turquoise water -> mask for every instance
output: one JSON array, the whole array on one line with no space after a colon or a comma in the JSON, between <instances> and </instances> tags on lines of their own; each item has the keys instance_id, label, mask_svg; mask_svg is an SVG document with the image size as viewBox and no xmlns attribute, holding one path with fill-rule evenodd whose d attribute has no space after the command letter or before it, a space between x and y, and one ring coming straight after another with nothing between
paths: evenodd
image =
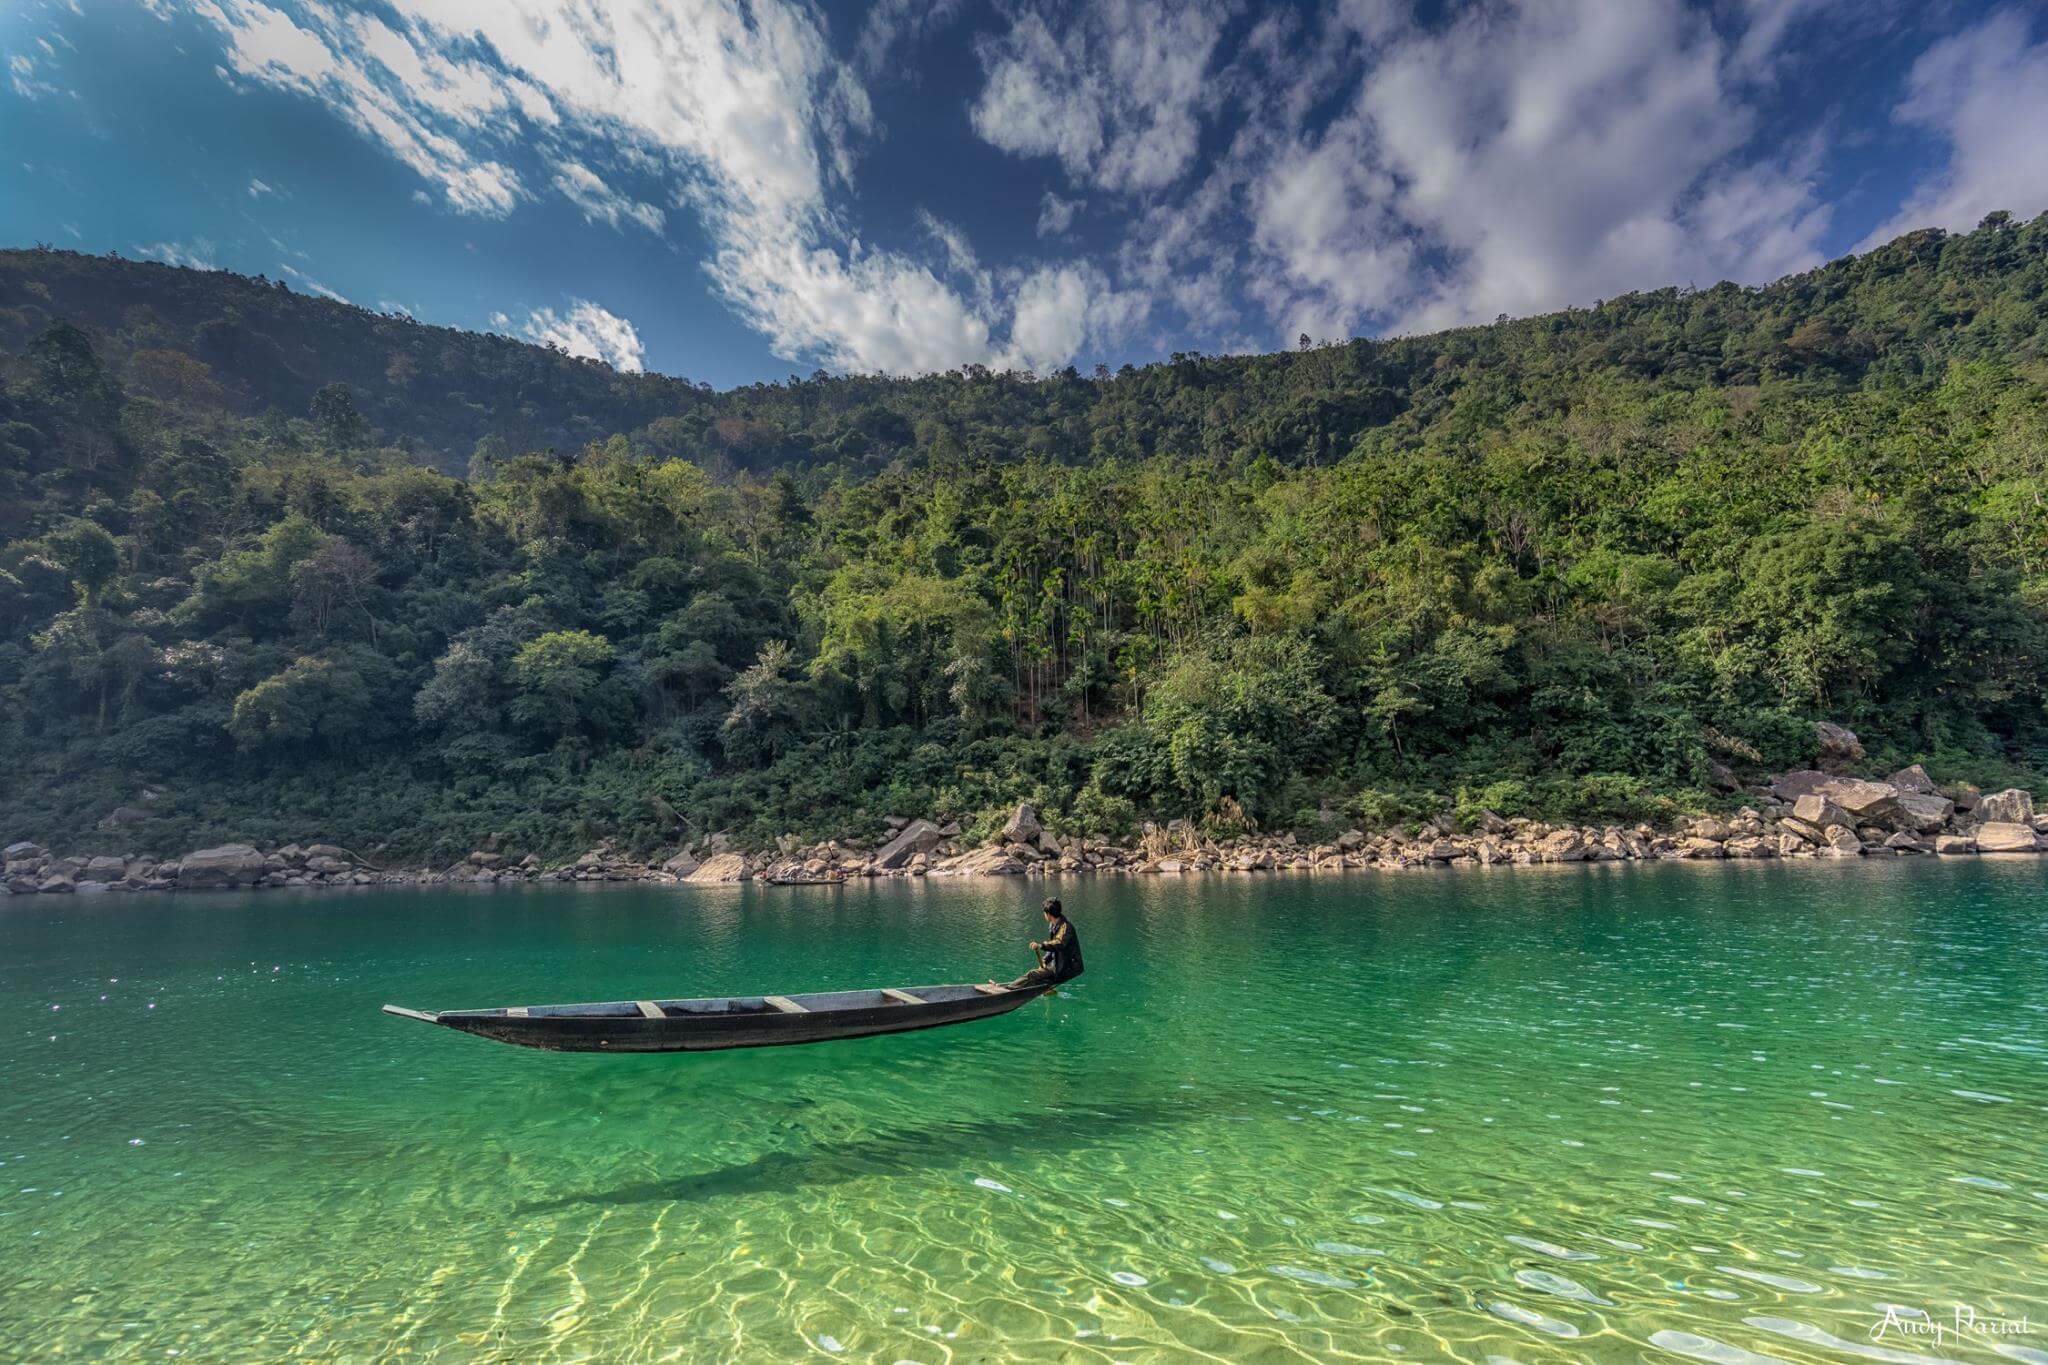
<instances>
[{"instance_id":1,"label":"turquoise water","mask_svg":"<svg viewBox=\"0 0 2048 1365\"><path fill-rule=\"evenodd\" d=\"M386 1000L429 1008L983 979L1023 968L1045 884L1012 880L810 888L577 888L0 899L0 1357L686 1360L1663 1359L2048 1358L2048 862L1992 861L1533 869L1379 875L1067 880L1090 973L1002 1020L877 1040L704 1056L585 1056L516 1050L378 1014ZM1903 1312L2030 1320L2026 1334L1967 1340L1871 1335L1889 1303Z\"/></svg>"}]
</instances>

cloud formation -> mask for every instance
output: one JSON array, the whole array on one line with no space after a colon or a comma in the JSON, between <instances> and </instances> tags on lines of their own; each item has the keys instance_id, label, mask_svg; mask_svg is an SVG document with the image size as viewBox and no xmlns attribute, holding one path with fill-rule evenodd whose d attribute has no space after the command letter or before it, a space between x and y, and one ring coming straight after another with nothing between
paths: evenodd
<instances>
[{"instance_id":1,"label":"cloud formation","mask_svg":"<svg viewBox=\"0 0 2048 1365\"><path fill-rule=\"evenodd\" d=\"M590 301L573 300L564 314L548 308L534 309L519 327L521 334L535 343L554 346L574 356L598 360L619 371L637 373L644 369L644 346L633 323ZM501 313L492 315L494 324L508 326L511 320Z\"/></svg>"},{"instance_id":2,"label":"cloud formation","mask_svg":"<svg viewBox=\"0 0 2048 1365\"><path fill-rule=\"evenodd\" d=\"M1826 125L1784 127L1785 89L1813 55L1794 41L1891 20L1849 0L1454 0L1446 6L1343 0L1261 10L1236 0L1013 0L991 15L970 15L958 0L877 0L837 37L814 0L390 0L353 12L325 0L183 0L222 37L222 73L240 89L286 90L319 101L421 178L422 195L448 213L496 220L549 200L615 230L664 236L684 217L714 292L780 356L849 371L921 372L969 363L1049 369L1120 342L1244 349L1365 332L1422 330L1550 310L1666 283L1763 282L1823 260L1834 217L1822 194ZM1943 159L1871 241L1929 222L1964 229L1994 207L2028 213L2048 206L2048 40L2037 13L2015 4L1929 45L1891 101L1895 127L1941 148ZM860 175L888 146L868 85L918 82L917 47L973 20L968 93L935 112L1028 175L1036 239L1002 260L977 255L971 220L942 221L910 202L911 241L863 236ZM631 369L645 353L631 324L579 298L535 314L517 329Z\"/></svg>"},{"instance_id":3,"label":"cloud formation","mask_svg":"<svg viewBox=\"0 0 2048 1365\"><path fill-rule=\"evenodd\" d=\"M850 370L921 371L964 363L1017 364L1027 353L1013 341L1015 306L986 290L963 295L946 270L913 255L864 244L834 212L833 195L851 187L859 140L874 133L868 96L853 67L834 55L818 13L800 0L620 0L599 8L573 0L394 0L390 16L342 15L313 0L294 5L256 0L193 0L195 10L222 31L233 76L318 98L438 189L447 207L459 213L501 218L545 188L560 194L593 221L664 231L666 211L618 187L621 176L660 181L695 215L714 245L704 267L722 297L780 353ZM891 3L879 10L864 42L876 53L951 16L951 6ZM514 169L513 142L537 142L550 168L545 186L529 182ZM638 357L616 334L584 329L549 336L612 337L606 357ZM1044 351L1042 319L1034 310L1032 355L1042 364L1067 360ZM1084 324L1057 333L1086 343ZM569 327L576 309L543 325Z\"/></svg>"},{"instance_id":4,"label":"cloud formation","mask_svg":"<svg viewBox=\"0 0 2048 1365\"><path fill-rule=\"evenodd\" d=\"M1154 191L1177 180L1195 160L1202 114L1211 107L1215 91L1205 76L1227 15L1223 5L1172 0L1100 0L1048 13L1031 7L1017 12L1007 31L979 46L987 81L971 112L975 132L992 145L1019 155L1056 157L1073 180L1110 191Z\"/></svg>"},{"instance_id":5,"label":"cloud formation","mask_svg":"<svg viewBox=\"0 0 2048 1365\"><path fill-rule=\"evenodd\" d=\"M1931 47L1912 67L1905 99L1895 108L1896 120L1938 136L1950 149L1944 169L1917 187L1901 210L1866 240L1865 248L1917 227L1936 226L1959 231L1974 227L1986 214L2001 210L2025 213L2048 206L2048 45L2048 34L2020 7L2001 9L1980 23Z\"/></svg>"}]
</instances>

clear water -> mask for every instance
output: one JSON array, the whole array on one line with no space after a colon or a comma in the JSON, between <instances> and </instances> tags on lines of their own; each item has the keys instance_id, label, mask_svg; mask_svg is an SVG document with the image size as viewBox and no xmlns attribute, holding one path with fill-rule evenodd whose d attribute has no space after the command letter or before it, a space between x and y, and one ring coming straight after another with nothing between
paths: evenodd
<instances>
[{"instance_id":1,"label":"clear water","mask_svg":"<svg viewBox=\"0 0 2048 1365\"><path fill-rule=\"evenodd\" d=\"M379 1015L381 1002L443 1007L977 979L1022 968L1043 885L1008 881L802 889L583 888L0 900L0 1357L653 1359L1497 1359L1996 1358L1988 1341L1870 1336L1885 1309L2032 1320L1995 1344L2019 1360L2048 1356L2048 862L1690 867L1067 881L1090 974L1007 1018L890 1039L702 1056L578 1056L522 1051Z\"/></svg>"}]
</instances>

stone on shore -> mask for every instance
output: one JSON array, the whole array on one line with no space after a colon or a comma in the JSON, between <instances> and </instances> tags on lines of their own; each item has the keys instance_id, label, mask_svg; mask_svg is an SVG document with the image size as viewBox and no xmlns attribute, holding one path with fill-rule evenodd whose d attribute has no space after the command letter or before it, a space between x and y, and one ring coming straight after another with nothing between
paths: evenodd
<instances>
[{"instance_id":1,"label":"stone on shore","mask_svg":"<svg viewBox=\"0 0 2048 1365\"><path fill-rule=\"evenodd\" d=\"M1781 801L1793 802L1804 796L1812 794L1836 779L1832 775L1816 770L1808 769L1781 773L1772 778L1769 785L1770 793Z\"/></svg>"},{"instance_id":2,"label":"stone on shore","mask_svg":"<svg viewBox=\"0 0 2048 1365\"><path fill-rule=\"evenodd\" d=\"M879 870L893 870L904 867L916 854L929 852L946 838L940 828L928 820L916 819L906 825L875 854L873 864Z\"/></svg>"},{"instance_id":3,"label":"stone on shore","mask_svg":"<svg viewBox=\"0 0 2048 1365\"><path fill-rule=\"evenodd\" d=\"M1843 809L1820 793L1816 792L1799 797L1793 805L1793 818L1816 831L1823 831L1836 826L1853 827L1855 822Z\"/></svg>"},{"instance_id":4,"label":"stone on shore","mask_svg":"<svg viewBox=\"0 0 2048 1365\"><path fill-rule=\"evenodd\" d=\"M255 884L266 872L264 855L248 844L227 844L190 853L179 862L178 884L181 889L218 889Z\"/></svg>"},{"instance_id":5,"label":"stone on shore","mask_svg":"<svg viewBox=\"0 0 2048 1365\"><path fill-rule=\"evenodd\" d=\"M710 857L682 879L693 884L730 884L752 880L753 874L745 857L737 853L720 853Z\"/></svg>"},{"instance_id":6,"label":"stone on shore","mask_svg":"<svg viewBox=\"0 0 2048 1365\"><path fill-rule=\"evenodd\" d=\"M1932 834L1940 832L1955 813L1954 803L1948 798L1937 793L1902 791L1898 798L1901 814L1899 822L1906 830L1921 834Z\"/></svg>"},{"instance_id":7,"label":"stone on shore","mask_svg":"<svg viewBox=\"0 0 2048 1365\"><path fill-rule=\"evenodd\" d=\"M1980 852L2034 852L2040 848L2040 837L2030 824L2002 821L1992 821L1979 826L1975 832L1976 844Z\"/></svg>"},{"instance_id":8,"label":"stone on shore","mask_svg":"<svg viewBox=\"0 0 2048 1365\"><path fill-rule=\"evenodd\" d=\"M1957 835L1950 834L1938 836L1935 840L1935 852L1939 855L1961 855L1974 854L1979 850L1975 839L1967 835Z\"/></svg>"},{"instance_id":9,"label":"stone on shore","mask_svg":"<svg viewBox=\"0 0 2048 1365\"><path fill-rule=\"evenodd\" d=\"M1859 856L1863 850L1863 842L1855 831L1844 826L1834 826L1825 831L1826 847L1825 851L1835 856Z\"/></svg>"},{"instance_id":10,"label":"stone on shore","mask_svg":"<svg viewBox=\"0 0 2048 1365\"><path fill-rule=\"evenodd\" d=\"M1834 780L1818 792L1860 824L1888 825L1897 819L1900 813L1899 794L1896 789L1886 783L1847 778Z\"/></svg>"},{"instance_id":11,"label":"stone on shore","mask_svg":"<svg viewBox=\"0 0 2048 1365\"><path fill-rule=\"evenodd\" d=\"M663 871L679 878L687 878L699 868L699 862L686 851L679 852L663 862L661 866Z\"/></svg>"},{"instance_id":12,"label":"stone on shore","mask_svg":"<svg viewBox=\"0 0 2048 1365\"><path fill-rule=\"evenodd\" d=\"M1029 802L1020 802L1002 830L1002 838L1007 843L1032 845L1038 843L1044 831L1037 810Z\"/></svg>"},{"instance_id":13,"label":"stone on shore","mask_svg":"<svg viewBox=\"0 0 2048 1365\"><path fill-rule=\"evenodd\" d=\"M1974 810L1974 819L1981 824L2002 823L2030 825L2035 812L2031 794L2024 789L2011 788L1982 797Z\"/></svg>"},{"instance_id":14,"label":"stone on shore","mask_svg":"<svg viewBox=\"0 0 2048 1365\"><path fill-rule=\"evenodd\" d=\"M1902 793L1925 795L1939 795L1938 788L1922 764L1915 763L1892 774L1885 780Z\"/></svg>"}]
</instances>

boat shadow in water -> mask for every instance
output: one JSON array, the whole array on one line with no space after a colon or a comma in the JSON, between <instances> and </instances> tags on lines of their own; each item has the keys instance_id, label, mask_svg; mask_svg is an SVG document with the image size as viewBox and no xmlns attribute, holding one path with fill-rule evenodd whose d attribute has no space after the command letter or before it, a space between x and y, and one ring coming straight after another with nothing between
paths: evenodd
<instances>
[{"instance_id":1,"label":"boat shadow in water","mask_svg":"<svg viewBox=\"0 0 2048 1365\"><path fill-rule=\"evenodd\" d=\"M905 1175L971 1165L1006 1155L1050 1149L1067 1152L1108 1143L1127 1135L1192 1123L1207 1116L1208 1105L1159 1099L1074 1107L1058 1107L1005 1117L964 1119L917 1127L885 1130L855 1140L814 1142L798 1149L779 1150L723 1168L515 1205L514 1215L544 1214L582 1206L610 1207L649 1203L702 1203L745 1194L780 1194L883 1175Z\"/></svg>"}]
</instances>

